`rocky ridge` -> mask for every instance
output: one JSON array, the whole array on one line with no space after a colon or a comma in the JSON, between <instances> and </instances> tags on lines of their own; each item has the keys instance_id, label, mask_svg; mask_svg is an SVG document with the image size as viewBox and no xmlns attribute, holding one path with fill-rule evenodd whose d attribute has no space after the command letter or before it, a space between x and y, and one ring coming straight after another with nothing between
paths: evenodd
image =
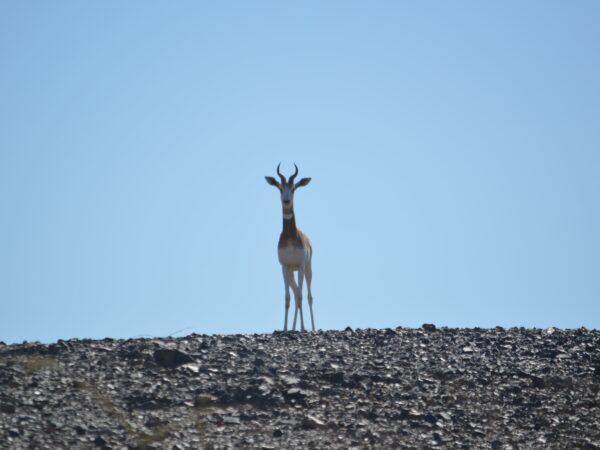
<instances>
[{"instance_id":1,"label":"rocky ridge","mask_svg":"<svg viewBox=\"0 0 600 450\"><path fill-rule=\"evenodd\" d=\"M0 343L0 448L190 449L195 448L420 448L497 449L567 448L600 449L600 331L581 329L450 329L426 325L419 329L374 329L295 333L211 336L194 334L179 338L114 340L71 339L50 344L30 343L7 345Z\"/></svg>"}]
</instances>

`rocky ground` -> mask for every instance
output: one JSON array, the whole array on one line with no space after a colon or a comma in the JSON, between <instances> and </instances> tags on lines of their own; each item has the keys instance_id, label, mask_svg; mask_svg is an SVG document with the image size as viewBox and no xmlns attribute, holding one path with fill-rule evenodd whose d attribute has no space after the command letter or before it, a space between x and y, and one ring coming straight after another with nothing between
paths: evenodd
<instances>
[{"instance_id":1,"label":"rocky ground","mask_svg":"<svg viewBox=\"0 0 600 450\"><path fill-rule=\"evenodd\" d=\"M425 325L419 329L352 330L286 334L209 336L195 334L181 338L115 340L72 339L47 345L32 343L0 346L0 448L188 449L193 448L455 448L527 449L536 448L600 449L600 332L583 329L451 329Z\"/></svg>"}]
</instances>

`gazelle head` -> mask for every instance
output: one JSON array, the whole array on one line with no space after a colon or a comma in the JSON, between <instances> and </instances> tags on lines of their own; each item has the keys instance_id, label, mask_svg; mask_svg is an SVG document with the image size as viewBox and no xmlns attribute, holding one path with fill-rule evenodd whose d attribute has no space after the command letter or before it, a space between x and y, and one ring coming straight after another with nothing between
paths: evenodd
<instances>
[{"instance_id":1,"label":"gazelle head","mask_svg":"<svg viewBox=\"0 0 600 450\"><path fill-rule=\"evenodd\" d=\"M272 177L268 176L265 177L267 183L278 188L280 190L282 206L284 215L284 217L287 215L291 216L293 209L293 199L295 190L300 187L308 185L312 178L303 178L296 183L294 183L296 177L298 173L298 168L294 162L295 170L294 174L290 176L288 180L280 173L280 163L277 167L277 173L281 181L280 183Z\"/></svg>"}]
</instances>

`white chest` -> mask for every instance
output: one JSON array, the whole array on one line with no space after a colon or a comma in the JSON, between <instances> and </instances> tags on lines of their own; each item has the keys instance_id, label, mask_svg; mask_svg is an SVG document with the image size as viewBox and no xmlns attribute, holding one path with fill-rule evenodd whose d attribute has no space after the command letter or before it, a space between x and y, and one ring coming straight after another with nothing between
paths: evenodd
<instances>
[{"instance_id":1,"label":"white chest","mask_svg":"<svg viewBox=\"0 0 600 450\"><path fill-rule=\"evenodd\" d=\"M307 257L305 249L297 247L291 246L286 246L278 249L279 262L283 265L288 266L292 266L295 270L306 263Z\"/></svg>"}]
</instances>

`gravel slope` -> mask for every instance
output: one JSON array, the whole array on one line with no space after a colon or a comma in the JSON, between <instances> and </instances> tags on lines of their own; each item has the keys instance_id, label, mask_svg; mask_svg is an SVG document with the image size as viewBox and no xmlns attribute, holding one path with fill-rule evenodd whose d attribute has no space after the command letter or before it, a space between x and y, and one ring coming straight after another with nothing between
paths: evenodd
<instances>
[{"instance_id":1,"label":"gravel slope","mask_svg":"<svg viewBox=\"0 0 600 450\"><path fill-rule=\"evenodd\" d=\"M0 448L180 448L483 448L500 449L561 448L600 449L600 332L587 330L531 329L448 329L425 325L420 329L348 330L298 334L208 336L195 334L181 338L113 340L68 340L46 345L35 343L0 345Z\"/></svg>"}]
</instances>

